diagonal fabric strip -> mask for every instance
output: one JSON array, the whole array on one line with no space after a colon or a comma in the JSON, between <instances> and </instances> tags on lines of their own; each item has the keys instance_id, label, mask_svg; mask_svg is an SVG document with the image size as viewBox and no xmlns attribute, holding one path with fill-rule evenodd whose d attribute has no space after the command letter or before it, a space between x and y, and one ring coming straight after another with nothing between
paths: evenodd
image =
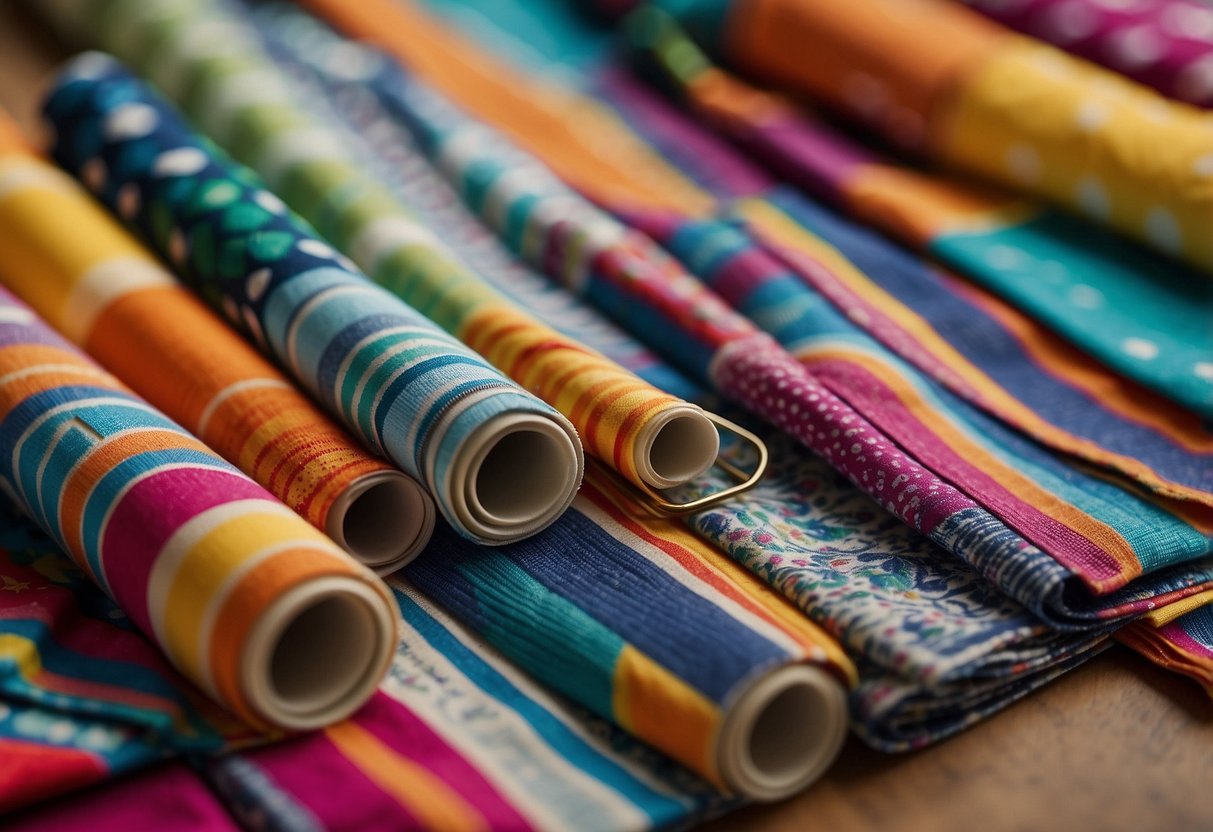
<instances>
[{"instance_id":1,"label":"diagonal fabric strip","mask_svg":"<svg viewBox=\"0 0 1213 832\"><path fill-rule=\"evenodd\" d=\"M791 184L918 250L926 250L1014 303L1108 365L1203 416L1213 416L1213 367L1202 370L1213 351L1213 287L1177 264L1048 207L953 179L930 175L881 156L810 115L785 96L758 90L712 64L667 14L644 5L625 21L625 32L646 77L668 90L700 121L736 143ZM1142 390L1124 389L1106 378L1097 363L1059 345L1039 325L1017 316L980 291L931 287L893 292L910 310L869 295L869 299L922 330L913 318L920 314L935 331L930 337L911 340L951 370L940 379L968 398L981 393L974 374L957 355L933 347L942 332L962 332L979 327L960 324L968 313L985 319L981 330L1006 329L1008 344L997 352L978 338L950 344L1015 392L1055 424L1047 409L1066 405L1050 377L1061 374L1093 408L1111 411L1089 427L1072 417L1060 426L1119 455L1157 454L1157 439L1142 446L1136 422L1182 448L1197 448L1208 434L1195 419ZM688 167L723 200L773 191L774 184L712 175L725 164L720 154L702 153ZM602 92L624 110L648 110L651 93L623 72L603 77ZM685 136L666 120L666 138L650 133L667 155ZM1022 421L1021 416L981 394L980 405L1011 421ZM939 282L929 269L901 266L899 272L917 271L916 280ZM1046 439L1059 448L1083 456L1082 444ZM1013 342L1036 345L1029 354L997 356L1015 350ZM947 298L958 293L962 314L947 313ZM1043 363L1043 373L1024 378L1024 367ZM882 269L867 269L873 280L882 280ZM1029 423L1024 427L1035 436L1043 432ZM1108 438L1124 441L1122 446L1106 446Z\"/></svg>"},{"instance_id":2,"label":"diagonal fabric strip","mask_svg":"<svg viewBox=\"0 0 1213 832\"><path fill-rule=\"evenodd\" d=\"M463 533L486 543L511 541L533 533L555 520L568 505L581 478L582 458L574 429L562 416L509 381L417 312L364 279L352 264L320 240L251 174L192 132L160 97L108 59L90 56L78 59L46 106L60 127L56 160L81 176L151 246L162 254L200 294L284 367L373 450L383 453L428 487L448 520ZM145 130L121 132L105 126L140 113Z\"/></svg>"},{"instance_id":3,"label":"diagonal fabric strip","mask_svg":"<svg viewBox=\"0 0 1213 832\"><path fill-rule=\"evenodd\" d=\"M1070 53L1102 65L1170 97L1209 109L1213 103L1213 9L1197 0L1157 0L1147 3L1111 3L1101 0L1026 0L1010 4L995 0L960 0L983 14L1026 35L1046 41Z\"/></svg>"},{"instance_id":4,"label":"diagonal fabric strip","mask_svg":"<svg viewBox=\"0 0 1213 832\"><path fill-rule=\"evenodd\" d=\"M714 460L720 443L715 427L699 408L652 388L605 358L533 319L475 276L382 188L359 170L338 138L287 97L270 59L235 19L206 3L130 3L123 0L71 0L56 5L54 17L71 29L92 18L101 28L86 26L80 33L109 46L159 85L235 156L256 168L275 191L378 282L479 352L500 369L570 418L589 452L633 482L659 488L675 486L702 473ZM107 31L105 24L120 20L123 33Z\"/></svg>"},{"instance_id":5,"label":"diagonal fabric strip","mask_svg":"<svg viewBox=\"0 0 1213 832\"><path fill-rule=\"evenodd\" d=\"M273 366L216 319L147 252L99 208L71 179L38 157L0 144L0 279L58 329L151 402L376 571L391 572L420 552L432 532L435 511L428 494L413 480L366 452L331 422Z\"/></svg>"},{"instance_id":6,"label":"diagonal fabric strip","mask_svg":"<svg viewBox=\"0 0 1213 832\"><path fill-rule=\"evenodd\" d=\"M0 295L0 475L5 489L166 654L182 673L239 716L253 723L303 728L326 724L350 714L372 693L390 657L398 619L379 580L251 480L137 397L52 331L5 290Z\"/></svg>"},{"instance_id":7,"label":"diagonal fabric strip","mask_svg":"<svg viewBox=\"0 0 1213 832\"><path fill-rule=\"evenodd\" d=\"M1162 98L1151 90L1043 44L1016 35L947 0L863 0L843 5L825 0L757 0L741 2L659 0L653 4L675 13L701 45L749 72L830 103L902 147L927 154L958 168L1043 197L1108 225L1167 254L1183 258L1208 273L1213 267L1213 238L1207 232L1213 208L1205 161L1213 150L1202 110ZM1166 155L1151 152L1160 143L1168 148ZM807 50L817 57L813 62L801 58Z\"/></svg>"}]
</instances>

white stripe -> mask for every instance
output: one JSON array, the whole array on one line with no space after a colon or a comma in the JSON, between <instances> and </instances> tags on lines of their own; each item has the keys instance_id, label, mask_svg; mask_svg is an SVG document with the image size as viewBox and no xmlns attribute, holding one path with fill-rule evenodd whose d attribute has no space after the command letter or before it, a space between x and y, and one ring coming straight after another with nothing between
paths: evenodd
<instances>
[{"instance_id":1,"label":"white stripe","mask_svg":"<svg viewBox=\"0 0 1213 832\"><path fill-rule=\"evenodd\" d=\"M433 232L418 221L403 215L385 215L377 218L366 224L351 241L349 248L350 257L367 273L374 273L383 258L410 246L420 245L436 249L444 256L455 259Z\"/></svg>"},{"instance_id":2,"label":"white stripe","mask_svg":"<svg viewBox=\"0 0 1213 832\"><path fill-rule=\"evenodd\" d=\"M262 498L250 498L226 502L208 509L191 518L175 530L156 556L149 578L146 597L152 629L158 643L166 645L165 623L168 594L180 568L193 549L207 534L230 520L255 514L297 518L288 507L274 501L268 494Z\"/></svg>"},{"instance_id":3,"label":"white stripe","mask_svg":"<svg viewBox=\"0 0 1213 832\"><path fill-rule=\"evenodd\" d=\"M148 289L177 286L176 282L163 268L150 258L139 256L127 256L106 261L93 266L71 287L59 319L68 338L81 344L89 337L98 317L113 303L125 296Z\"/></svg>"},{"instance_id":4,"label":"white stripe","mask_svg":"<svg viewBox=\"0 0 1213 832\"><path fill-rule=\"evenodd\" d=\"M277 185L282 177L299 164L312 161L332 161L347 162L350 154L339 133L331 129L318 126L302 126L294 128L278 128L258 152L256 159L257 171L272 185Z\"/></svg>"},{"instance_id":5,"label":"white stripe","mask_svg":"<svg viewBox=\"0 0 1213 832\"><path fill-rule=\"evenodd\" d=\"M588 730L584 723L570 714L567 706L525 672L477 635L423 595L400 572L386 579L387 583L403 592L451 635L535 704L542 708L579 738L653 791L690 805L687 795L654 775L651 769L633 759L619 755L601 736ZM656 757L662 754L654 749L653 753ZM595 714L594 719L606 719Z\"/></svg>"},{"instance_id":6,"label":"white stripe","mask_svg":"<svg viewBox=\"0 0 1213 832\"><path fill-rule=\"evenodd\" d=\"M115 495L108 506L100 524L97 539L97 562L102 569L102 573L94 576L103 589L112 596L110 586L104 573L105 553L103 549L106 534L114 511L131 489L148 478L167 471L191 469L198 470L215 470L227 472L231 470L216 457L214 465L198 462L165 464L146 471L128 481ZM79 526L76 531L83 542L84 513L82 512ZM87 504L91 498L97 483L84 498L83 504Z\"/></svg>"},{"instance_id":7,"label":"white stripe","mask_svg":"<svg viewBox=\"0 0 1213 832\"><path fill-rule=\"evenodd\" d=\"M588 830L643 829L649 818L613 789L571 764L550 746L525 718L476 685L406 622L403 643L411 655L399 651L381 689L414 712L464 756L505 795L511 804L539 829L558 830L573 828ZM409 595L429 613L437 612L411 591ZM419 675L427 684L405 685L400 679L416 679ZM458 722L459 715L474 713L474 722ZM483 644L473 647L477 654L486 652ZM447 704L457 697L458 709ZM544 799L535 800L537 790Z\"/></svg>"},{"instance_id":8,"label":"white stripe","mask_svg":"<svg viewBox=\"0 0 1213 832\"><path fill-rule=\"evenodd\" d=\"M412 337L396 342L376 355L358 379L349 407L351 414L356 414L367 386L373 373L394 357L407 350L428 344L445 347L444 341L429 337L430 333L422 331L421 337ZM376 340L393 335L418 334L418 327L414 326L390 328L368 335L355 345L345 357L338 372L336 386L339 390L343 386L350 366L357 355L365 346ZM372 410L377 407L385 388L400 374L395 372L389 380L377 388L375 400ZM409 361L408 367L415 366L420 360Z\"/></svg>"},{"instance_id":9,"label":"white stripe","mask_svg":"<svg viewBox=\"0 0 1213 832\"><path fill-rule=\"evenodd\" d=\"M281 379L267 378L254 378L236 382L225 387L214 396L206 406L198 420L196 428L193 432L196 436L205 437L211 419L222 404L232 397L250 390L271 388L276 389L293 390L293 386Z\"/></svg>"},{"instance_id":10,"label":"white stripe","mask_svg":"<svg viewBox=\"0 0 1213 832\"><path fill-rule=\"evenodd\" d=\"M59 405L45 411L26 427L14 446L11 457L10 470L18 473L20 455L24 445L28 438L46 422L62 413L95 405L116 405L131 409L156 415L162 415L141 401L116 397L97 397L88 399L77 400ZM22 492L23 497L28 503L28 496Z\"/></svg>"},{"instance_id":11,"label":"white stripe","mask_svg":"<svg viewBox=\"0 0 1213 832\"><path fill-rule=\"evenodd\" d=\"M308 317L331 299L341 295L367 294L379 299L380 291L369 285L342 284L321 290L311 297L294 311L285 336L285 348L288 365L297 376L304 376L312 380L314 388L318 383L318 378L313 378L311 373L304 373L298 362L296 344L298 332ZM342 320L342 328L352 322ZM322 392L316 389L317 394Z\"/></svg>"},{"instance_id":12,"label":"white stripe","mask_svg":"<svg viewBox=\"0 0 1213 832\"><path fill-rule=\"evenodd\" d=\"M49 190L56 193L64 193L79 196L80 190L76 182L60 171L48 165L19 157L0 162L0 201L15 193L19 193L26 190Z\"/></svg>"}]
</instances>

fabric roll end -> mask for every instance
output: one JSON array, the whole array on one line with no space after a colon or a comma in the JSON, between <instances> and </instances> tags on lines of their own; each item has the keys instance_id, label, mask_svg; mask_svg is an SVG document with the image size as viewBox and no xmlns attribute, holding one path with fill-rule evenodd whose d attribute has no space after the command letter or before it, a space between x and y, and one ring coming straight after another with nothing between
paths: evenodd
<instances>
[{"instance_id":1,"label":"fabric roll end","mask_svg":"<svg viewBox=\"0 0 1213 832\"><path fill-rule=\"evenodd\" d=\"M333 724L351 715L372 696L393 657L399 633L398 615L385 590L368 580L347 576L326 576L300 584L274 601L259 618L246 641L240 665L241 689L252 711L271 725L293 730L310 730Z\"/></svg>"},{"instance_id":2,"label":"fabric roll end","mask_svg":"<svg viewBox=\"0 0 1213 832\"><path fill-rule=\"evenodd\" d=\"M716 750L717 768L728 787L745 798L758 801L774 801L788 797L807 787L826 771L840 752L846 736L848 721L847 698L842 685L822 669L809 665L799 664L782 667L760 678L747 688L727 714L718 738Z\"/></svg>"},{"instance_id":3,"label":"fabric roll end","mask_svg":"<svg viewBox=\"0 0 1213 832\"><path fill-rule=\"evenodd\" d=\"M326 533L357 560L379 575L390 574L410 562L421 552L432 536L436 515L434 503L419 483L399 471L378 471L356 479L334 502L328 512L325 524Z\"/></svg>"},{"instance_id":4,"label":"fabric roll end","mask_svg":"<svg viewBox=\"0 0 1213 832\"><path fill-rule=\"evenodd\" d=\"M584 456L576 432L566 420L539 413L512 412L494 418L479 427L466 441L451 466L448 504L453 514L453 523L463 534L484 545L500 545L517 541L537 533L555 521L572 504L584 472Z\"/></svg>"},{"instance_id":5,"label":"fabric roll end","mask_svg":"<svg viewBox=\"0 0 1213 832\"><path fill-rule=\"evenodd\" d=\"M720 446L720 436L714 424L699 407L688 404L679 404L664 409L645 424L635 443L633 465L643 482L655 488L670 488L683 484L707 471L716 460Z\"/></svg>"}]
</instances>

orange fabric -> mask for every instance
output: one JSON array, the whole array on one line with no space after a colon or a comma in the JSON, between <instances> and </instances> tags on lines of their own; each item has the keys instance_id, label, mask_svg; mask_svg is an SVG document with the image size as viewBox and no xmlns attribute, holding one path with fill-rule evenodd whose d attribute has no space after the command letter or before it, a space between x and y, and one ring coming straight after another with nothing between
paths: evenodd
<instances>
[{"instance_id":1,"label":"orange fabric","mask_svg":"<svg viewBox=\"0 0 1213 832\"><path fill-rule=\"evenodd\" d=\"M907 146L924 144L933 111L1007 33L965 8L934 0L749 0L735 3L724 49L735 61L754 72L846 107Z\"/></svg>"}]
</instances>

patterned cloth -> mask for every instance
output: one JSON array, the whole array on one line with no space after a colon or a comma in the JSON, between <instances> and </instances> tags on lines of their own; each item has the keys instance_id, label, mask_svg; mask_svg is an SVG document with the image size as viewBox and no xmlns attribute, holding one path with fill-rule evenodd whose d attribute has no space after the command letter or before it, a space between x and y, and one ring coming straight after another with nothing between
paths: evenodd
<instances>
[{"instance_id":1,"label":"patterned cloth","mask_svg":"<svg viewBox=\"0 0 1213 832\"><path fill-rule=\"evenodd\" d=\"M978 718L958 705L978 678L987 677L978 713L987 713L1051 677L1058 664L1103 640L1100 636L1055 636L989 588L984 579L959 562L941 559L937 550L883 512L785 436L764 430L774 467L754 492L690 519L691 527L779 589L865 663L856 706L864 716L856 727L867 740L886 748L901 748L939 738ZM422 210L433 231L495 251L498 247L461 205L458 194L425 161L408 132L390 118L365 83L382 61L369 52L359 52L296 9L267 6L256 9L263 33L304 84L317 113L330 124L346 117L376 148L364 158L399 199ZM580 329L588 344L618 360L637 353L636 345L565 292L536 276L520 277L516 263L502 273L500 253L482 271L486 278L546 314L554 327L560 319L593 323ZM693 387L673 370L648 358L644 366L655 378L676 379L682 391ZM994 672L995 667L1019 668L1011 672ZM913 708L917 717L900 719Z\"/></svg>"},{"instance_id":2,"label":"patterned cloth","mask_svg":"<svg viewBox=\"0 0 1213 832\"><path fill-rule=\"evenodd\" d=\"M207 3L130 4L116 0L83 0L62 7L63 19L95 18L102 26L88 32L154 79L238 158L254 166L282 198L380 283L483 355L522 386L549 402L571 420L589 452L632 482L662 488L677 485L703 472L715 459L719 441L713 425L699 408L659 391L595 353L537 321L482 282L372 180L355 166L336 137L283 95L261 84L274 67L258 46L233 21ZM229 37L196 37L196 31L227 32ZM105 22L121 20L121 31L106 31ZM681 452L668 452L671 443Z\"/></svg>"},{"instance_id":3,"label":"patterned cloth","mask_svg":"<svg viewBox=\"0 0 1213 832\"><path fill-rule=\"evenodd\" d=\"M1119 76L997 27L966 9L941 0L865 0L852 4L828 0L662 1L653 3L674 13L700 43L747 70L829 102L904 147L929 154L959 168L1043 196L1209 271L1213 266L1213 238L1206 231L1213 212L1213 190L1209 186L1213 148L1202 112L1167 100ZM1152 152L1159 144L1168 147L1166 154ZM807 49L816 59L802 60Z\"/></svg>"},{"instance_id":4,"label":"patterned cloth","mask_svg":"<svg viewBox=\"0 0 1213 832\"><path fill-rule=\"evenodd\" d=\"M331 422L276 369L201 306L155 259L115 224L70 178L30 154L0 147L0 279L57 328L151 402L360 559L381 572L393 571L420 551L433 531L433 502L418 484L365 451ZM390 495L384 502L386 535L346 533L345 520L354 502L371 490Z\"/></svg>"},{"instance_id":5,"label":"patterned cloth","mask_svg":"<svg viewBox=\"0 0 1213 832\"><path fill-rule=\"evenodd\" d=\"M71 554L75 561L169 657L176 667L214 698L251 723L305 728L340 718L356 709L370 694L390 652L396 620L379 581L255 483L144 402L59 337L5 290L0 296L0 440L4 489ZM286 646L289 624L329 599L328 612L348 611L350 616L318 613L335 636L309 644L311 652L327 656L327 678L278 670L300 658ZM340 642L353 632L363 640L358 646Z\"/></svg>"},{"instance_id":6,"label":"patterned cloth","mask_svg":"<svg viewBox=\"0 0 1213 832\"><path fill-rule=\"evenodd\" d=\"M1082 576L1093 590L1103 595L1146 570L1208 553L1208 538L1200 516L1156 514L1158 521L1175 529L1176 535L1153 536L1133 513L1154 510L1132 494L1091 478L1085 486L1072 484L1078 476L1033 447L966 412L965 420L980 427L946 439L930 425L961 406L932 392L930 420L910 409L903 420L895 405L906 392L927 383L893 362L898 381L896 396L880 394L884 380L871 378L871 363L852 358L830 374L817 370L831 389L824 402L848 419L860 419L855 428L879 443L880 431L861 425L865 419L896 437L899 446L913 448L951 481L967 485L959 492L913 480L932 475L922 468L897 469L907 461L899 450L880 451L873 470L884 472L862 480L872 458L852 459L828 437L833 427L809 428L803 416L791 421L788 413L819 412L813 400L797 403L797 411L779 410L779 399L766 398L755 389L733 391L810 444L911 523L987 569L1001 572L1003 584L1029 605L1062 596L1063 574ZM611 235L610 222L574 196L535 163L436 99L433 94L387 71L374 83L415 129L440 167L450 174L467 200L522 253L570 285L585 287L590 297L651 340L670 333L658 346L702 375L710 364L717 383L739 382L758 368L754 355L735 348L717 354L720 347L750 336L751 331L638 236ZM763 303L784 304L774 313L783 327L797 322L807 309L818 318L813 324L851 337L855 328L823 302L785 304L787 290L810 291L784 276L781 295L761 288L789 268L761 248L721 242L721 235L741 236L725 225L706 241L686 232L680 239L704 250L687 261L715 283L714 269L732 269L730 300L741 302L750 291ZM1046 567L1007 530L987 523L988 541L958 540L941 519L977 509L970 496L1014 524L1065 568ZM1163 576L1155 586L1133 588L1131 602L1097 603L1102 615L1123 615L1144 609L1150 598L1161 601L1193 592L1208 578L1206 563L1179 576ZM1024 491L1003 490L1009 502L1001 502L991 472L1008 479L1008 454L1036 479L1044 477L1056 496L1027 498L1039 485L1019 474ZM584 272L550 255L578 236L594 239L601 253ZM629 210L634 220L664 239L673 239L682 227L656 206ZM999 452L982 451L976 461L987 466L980 476L963 444L993 430ZM1123 561L1098 527L1109 525L1139 553ZM764 372L796 372L774 351L763 347ZM811 378L786 395L821 396ZM1163 556L1161 549L1183 538L1191 544ZM915 492L898 499L896 489L910 485ZM547 250L520 244L544 239ZM874 344L860 358L882 354ZM856 403L858 415L834 396ZM1071 530L1055 537L1049 525ZM730 360L749 369L728 370ZM1037 579L1055 588L1043 593ZM442 37L431 33L427 48ZM541 205L561 205L559 214ZM1038 511L1039 522L1027 518Z\"/></svg>"},{"instance_id":7,"label":"patterned cloth","mask_svg":"<svg viewBox=\"0 0 1213 832\"><path fill-rule=\"evenodd\" d=\"M1213 417L1213 305L1213 287L1190 270L1163 260L1082 220L1029 201L924 172L883 157L811 115L787 97L757 89L713 65L668 14L644 6L623 23L630 44L649 77L674 93L698 119L739 144L790 183L913 247L928 252L1002 296L1106 364L1209 419ZM989 326L1010 330L1000 350L966 351L965 357L984 368L1001 359L1010 370L995 374L1004 386L1018 380L1017 396L1037 394L1036 407L1054 400L1056 385L1047 378L1059 374L1072 384L1105 377L1093 362L1051 340L1039 324L1000 308L996 300L970 290L960 299L981 298L980 303L966 303L966 312L986 319ZM651 127L650 138L720 197L755 195L773 187L768 177L720 173L739 170L736 156L711 147L679 156L688 132L666 118L663 135ZM1116 432L1133 429L1123 423L1156 424L1158 412L1168 414L1163 425L1185 426L1173 441L1181 446L1194 447L1192 418L1143 391L1087 381L1089 407L1114 406L1128 415ZM625 112L639 112L652 124L656 115L649 90L617 71L602 78L603 91ZM1015 370L1044 362L1049 370L1030 379L1015 377ZM950 374L965 371L964 362L950 355ZM938 293L917 294L916 304L937 298ZM933 323L935 309L914 309ZM1029 355L1018 344L1041 344ZM1072 443L1063 450L1081 453Z\"/></svg>"},{"instance_id":8,"label":"patterned cloth","mask_svg":"<svg viewBox=\"0 0 1213 832\"><path fill-rule=\"evenodd\" d=\"M373 450L386 455L427 486L447 518L460 531L486 543L508 541L534 533L558 517L571 500L580 480L582 460L575 430L562 416L506 379L412 308L365 280L351 263L318 239L248 172L194 134L164 101L115 65L90 55L77 61L47 105L64 138L53 150L58 161L78 173L150 245L166 257L211 305L284 367ZM494 502L481 495L479 473L492 467L489 448L512 435L528 438L518 447L535 455L528 463L540 471L533 502L515 503L513 494L501 494ZM143 118L141 131L113 132L103 125L126 118ZM515 489L523 490L527 481L517 472Z\"/></svg>"},{"instance_id":9,"label":"patterned cloth","mask_svg":"<svg viewBox=\"0 0 1213 832\"><path fill-rule=\"evenodd\" d=\"M1012 28L1115 71L1156 90L1165 95L1203 107L1213 107L1213 9L1198 0L1151 0L1147 2L1110 2L1106 0L962 0L977 11Z\"/></svg>"}]
</instances>

